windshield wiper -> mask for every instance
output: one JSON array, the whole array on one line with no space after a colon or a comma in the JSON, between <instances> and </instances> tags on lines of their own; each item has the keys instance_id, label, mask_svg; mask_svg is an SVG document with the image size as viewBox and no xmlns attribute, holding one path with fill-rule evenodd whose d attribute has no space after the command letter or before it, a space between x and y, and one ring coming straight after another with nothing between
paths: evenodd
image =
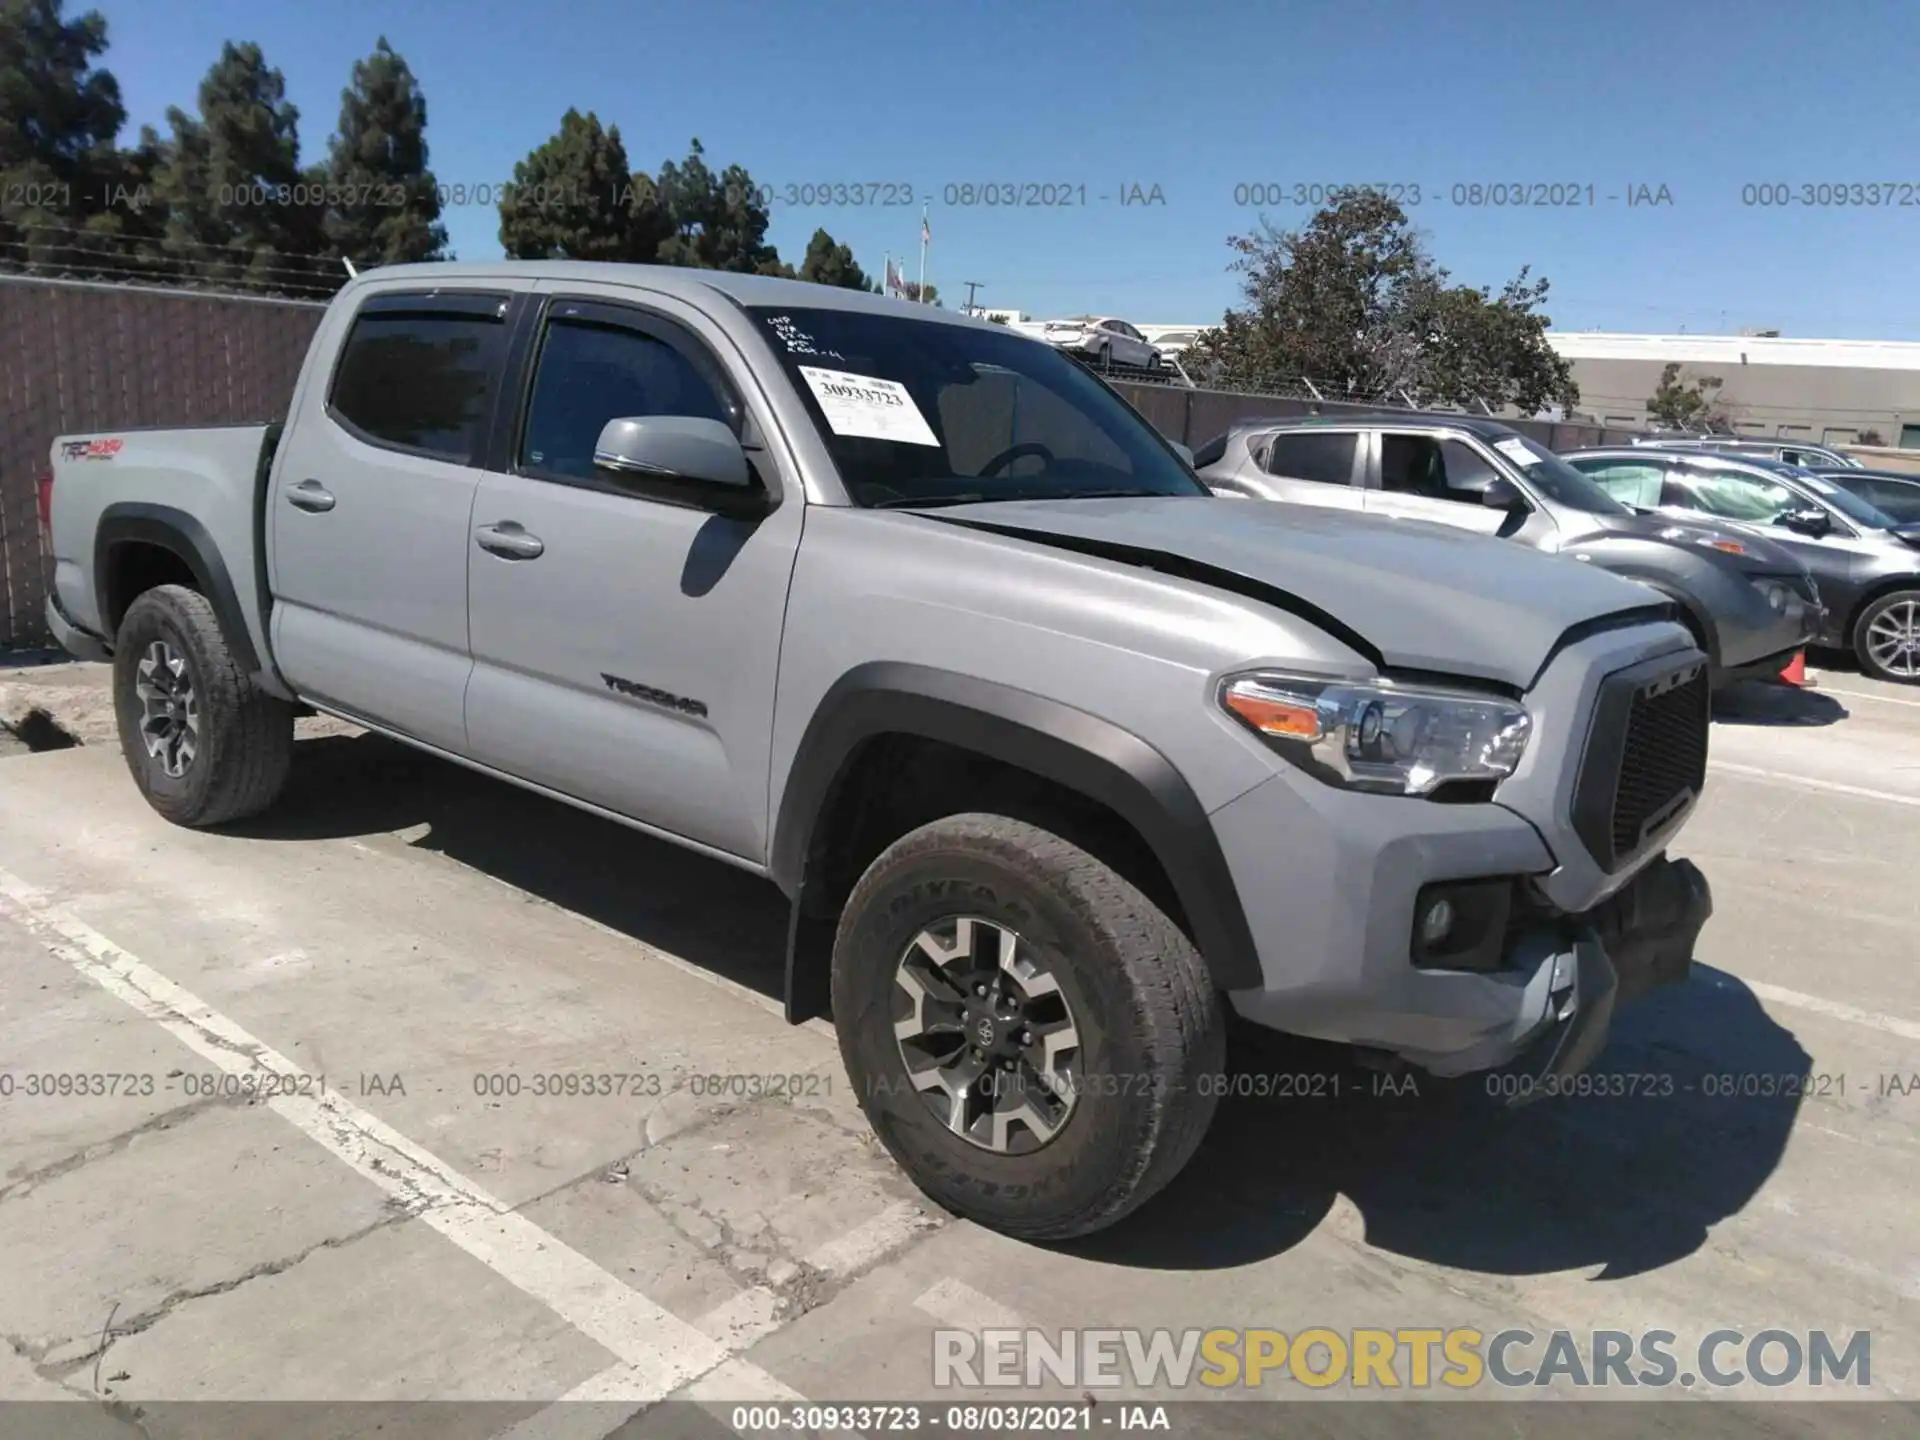
<instances>
[{"instance_id":1,"label":"windshield wiper","mask_svg":"<svg viewBox=\"0 0 1920 1440\"><path fill-rule=\"evenodd\" d=\"M966 492L966 493L930 496L899 496L872 502L865 507L875 509L898 508L930 508L951 505L985 502L990 498L981 492Z\"/></svg>"},{"instance_id":2,"label":"windshield wiper","mask_svg":"<svg viewBox=\"0 0 1920 1440\"><path fill-rule=\"evenodd\" d=\"M1076 500L1096 498L1174 498L1166 492L1134 488L1075 490L1048 495L1019 496L1013 498Z\"/></svg>"}]
</instances>

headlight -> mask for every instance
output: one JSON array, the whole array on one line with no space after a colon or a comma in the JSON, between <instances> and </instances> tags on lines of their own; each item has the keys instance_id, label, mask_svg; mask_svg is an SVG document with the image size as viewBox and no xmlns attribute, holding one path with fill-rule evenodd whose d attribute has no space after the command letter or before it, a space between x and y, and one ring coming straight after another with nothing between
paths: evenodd
<instances>
[{"instance_id":1,"label":"headlight","mask_svg":"<svg viewBox=\"0 0 1920 1440\"><path fill-rule=\"evenodd\" d=\"M1680 527L1671 527L1661 532L1662 538L1694 543L1726 553L1745 556L1749 551L1741 542L1727 537L1685 529Z\"/></svg>"},{"instance_id":2,"label":"headlight","mask_svg":"<svg viewBox=\"0 0 1920 1440\"><path fill-rule=\"evenodd\" d=\"M1512 773L1524 752L1531 724L1527 711L1515 702L1466 691L1405 686L1385 681L1345 682L1265 672L1228 678L1218 691L1221 706L1280 753L1325 780L1354 790L1424 796L1453 780L1497 782Z\"/></svg>"}]
</instances>

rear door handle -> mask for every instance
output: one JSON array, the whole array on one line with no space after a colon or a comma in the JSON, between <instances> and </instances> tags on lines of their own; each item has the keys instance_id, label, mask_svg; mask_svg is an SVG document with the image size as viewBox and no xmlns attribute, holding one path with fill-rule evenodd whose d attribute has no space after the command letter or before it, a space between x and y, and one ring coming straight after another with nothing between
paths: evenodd
<instances>
[{"instance_id":1,"label":"rear door handle","mask_svg":"<svg viewBox=\"0 0 1920 1440\"><path fill-rule=\"evenodd\" d=\"M337 504L334 495L323 487L317 480L309 478L292 487L288 493L289 502L300 509L315 513L329 511Z\"/></svg>"},{"instance_id":2,"label":"rear door handle","mask_svg":"<svg viewBox=\"0 0 1920 1440\"><path fill-rule=\"evenodd\" d=\"M511 560L537 559L544 551L544 545L538 538L526 532L517 522L504 521L494 525L480 527L476 532L476 543L484 550Z\"/></svg>"}]
</instances>

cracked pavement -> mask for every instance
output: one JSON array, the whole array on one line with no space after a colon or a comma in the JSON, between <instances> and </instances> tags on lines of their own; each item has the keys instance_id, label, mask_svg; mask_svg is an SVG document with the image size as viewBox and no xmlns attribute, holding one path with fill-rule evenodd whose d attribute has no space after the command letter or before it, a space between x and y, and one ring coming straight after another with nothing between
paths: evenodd
<instances>
[{"instance_id":1,"label":"cracked pavement","mask_svg":"<svg viewBox=\"0 0 1920 1440\"><path fill-rule=\"evenodd\" d=\"M1920 697L1837 676L1856 700L1760 697L1716 727L1714 784L1681 845L1716 886L1695 979L1622 1017L1602 1073L1668 1077L1664 1095L1559 1101L1508 1114L1460 1084L1381 1099L1351 1073L1336 1101L1232 1097L1193 1168L1131 1223L1070 1247L1027 1247L952 1221L919 1198L867 1131L825 1026L788 1027L776 1013L786 913L764 883L369 737L336 732L302 739L293 790L277 814L231 835L180 832L145 809L114 750L96 744L0 758L0 870L43 898L0 903L0 1396L73 1399L47 1433L166 1437L206 1434L608 1435L634 1407L548 1413L560 1397L731 1390L735 1398L928 1399L935 1326L1434 1325L1874 1330L1874 1394L1913 1398L1920 1253L1911 1224L1920 1183L1920 890L1920 732ZM1236 1074L1254 1077L1341 1065L1318 1048L1240 1036ZM1811 1073L1849 1080L1795 1102L1720 1094L1728 1075ZM1848 1435L1846 1407L1808 1406L1780 1434ZM537 1076L622 1076L617 1093L535 1093ZM1200 1433L1266 1434L1254 1411L1216 1405ZM286 1089L243 1091L233 1077L252 1066ZM38 1095L28 1076L102 1077ZM212 1412L187 1407L261 1400L296 1407ZM36 691L86 687L81 666Z\"/></svg>"}]
</instances>

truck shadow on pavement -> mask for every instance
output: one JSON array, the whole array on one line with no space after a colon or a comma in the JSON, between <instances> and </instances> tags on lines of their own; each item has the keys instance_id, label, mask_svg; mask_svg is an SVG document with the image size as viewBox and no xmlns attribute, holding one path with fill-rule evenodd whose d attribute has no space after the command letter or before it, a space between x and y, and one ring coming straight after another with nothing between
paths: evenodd
<instances>
[{"instance_id":1,"label":"truck shadow on pavement","mask_svg":"<svg viewBox=\"0 0 1920 1440\"><path fill-rule=\"evenodd\" d=\"M1816 689L1805 689L1782 683L1748 681L1730 686L1714 697L1712 719L1724 724L1790 727L1815 727L1835 724L1849 716L1850 712L1839 700Z\"/></svg>"},{"instance_id":2,"label":"truck shadow on pavement","mask_svg":"<svg viewBox=\"0 0 1920 1440\"><path fill-rule=\"evenodd\" d=\"M364 733L301 739L287 790L268 815L226 829L250 838L294 840L372 836L426 824L427 833L407 843L433 851L577 914L664 950L777 1000L783 996L787 903L771 882L609 821L427 755L378 735Z\"/></svg>"},{"instance_id":3,"label":"truck shadow on pavement","mask_svg":"<svg viewBox=\"0 0 1920 1440\"><path fill-rule=\"evenodd\" d=\"M1799 1107L1782 1078L1806 1074L1811 1058L1735 977L1698 965L1689 984L1653 994L1621 1015L1594 1079L1607 1094L1562 1096L1512 1110L1490 1093L1486 1079L1393 1078L1353 1066L1341 1048L1235 1027L1227 1096L1197 1157L1166 1192L1114 1229L1060 1249L1110 1264L1188 1270L1243 1266L1287 1251L1325 1224L1342 1194L1360 1211L1369 1249L1494 1276L1605 1267L1598 1278L1620 1278L1669 1264L1700 1249L1713 1225L1742 1210L1780 1161ZM288 790L273 811L231 833L284 841L377 836L425 824L426 833L407 840L777 1000L782 994L787 903L770 882L370 734L302 739Z\"/></svg>"},{"instance_id":4,"label":"truck shadow on pavement","mask_svg":"<svg viewBox=\"0 0 1920 1440\"><path fill-rule=\"evenodd\" d=\"M1204 1269L1248 1264L1292 1247L1324 1223L1341 1194L1359 1211L1367 1247L1427 1263L1497 1275L1528 1275L1604 1266L1596 1279L1619 1279L1667 1265L1700 1249L1713 1225L1743 1210L1781 1160L1800 1104L1787 1077L1805 1076L1811 1058L1736 977L1697 964L1688 984L1652 994L1617 1016L1611 1043L1579 1093L1509 1108L1495 1093L1497 1079L1391 1078L1351 1066L1339 1048L1236 1028L1228 1084L1233 1087L1196 1159L1173 1185L1126 1224L1071 1248L1093 1259L1156 1268ZM1274 1098L1277 1090L1301 1091L1300 1075L1327 1076L1309 1083L1321 1098Z\"/></svg>"}]
</instances>

